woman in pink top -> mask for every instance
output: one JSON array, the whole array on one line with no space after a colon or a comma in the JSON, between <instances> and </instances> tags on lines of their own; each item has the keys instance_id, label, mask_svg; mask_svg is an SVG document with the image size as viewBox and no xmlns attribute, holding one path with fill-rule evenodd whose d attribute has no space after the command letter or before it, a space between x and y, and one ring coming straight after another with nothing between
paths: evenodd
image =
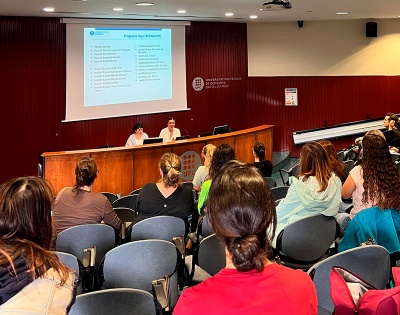
<instances>
[{"instance_id":1,"label":"woman in pink top","mask_svg":"<svg viewBox=\"0 0 400 315\"><path fill-rule=\"evenodd\" d=\"M352 197L353 201L353 207L347 220L342 218L338 220L343 229L346 229L349 221L360 211L378 204L383 204L387 198L391 199L389 187L394 184L389 178L397 177L392 172L398 169L388 166L394 163L384 136L380 130L371 130L362 138L361 164L353 168L350 173L342 188L342 198L346 199Z\"/></svg>"},{"instance_id":2,"label":"woman in pink top","mask_svg":"<svg viewBox=\"0 0 400 315\"><path fill-rule=\"evenodd\" d=\"M309 276L301 270L294 270L271 262L267 258L271 251L271 242L274 236L276 221L276 212L271 190L262 176L254 166L233 160L225 164L214 178L208 195L210 223L218 237L225 246L226 256L226 267L212 277L193 287L186 289L180 297L174 311L174 315L206 314L204 315L237 314L255 315L266 314L283 314L312 315L317 314L317 302L315 289Z\"/></svg>"}]
</instances>

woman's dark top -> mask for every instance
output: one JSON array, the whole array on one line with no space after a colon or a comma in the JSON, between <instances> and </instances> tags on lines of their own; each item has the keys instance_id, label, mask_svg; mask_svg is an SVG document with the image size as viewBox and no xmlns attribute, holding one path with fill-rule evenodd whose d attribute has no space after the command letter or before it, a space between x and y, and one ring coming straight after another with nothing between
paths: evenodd
<instances>
[{"instance_id":1,"label":"woman's dark top","mask_svg":"<svg viewBox=\"0 0 400 315\"><path fill-rule=\"evenodd\" d=\"M139 213L137 217L137 221L156 216L166 215L173 216L185 219L193 213L194 206L194 202L192 190L188 187L178 186L176 190L171 195L166 198L160 192L155 183L149 183L144 185L137 198L136 209Z\"/></svg>"},{"instance_id":2,"label":"woman's dark top","mask_svg":"<svg viewBox=\"0 0 400 315\"><path fill-rule=\"evenodd\" d=\"M267 160L265 160L261 162L254 162L254 164L253 165L259 169L261 169L260 170L264 177L271 177L272 175L272 169L273 167L271 161Z\"/></svg>"}]
</instances>

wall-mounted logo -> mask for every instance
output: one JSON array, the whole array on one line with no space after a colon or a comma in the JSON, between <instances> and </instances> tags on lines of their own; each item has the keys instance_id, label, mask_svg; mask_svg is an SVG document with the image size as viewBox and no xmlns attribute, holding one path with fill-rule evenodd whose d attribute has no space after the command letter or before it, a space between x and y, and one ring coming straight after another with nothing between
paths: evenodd
<instances>
[{"instance_id":1,"label":"wall-mounted logo","mask_svg":"<svg viewBox=\"0 0 400 315\"><path fill-rule=\"evenodd\" d=\"M201 159L198 153L197 153L193 151L185 151L180 157L182 165L181 172L181 176L182 180L186 181L190 181L193 180L196 171L199 166L201 166Z\"/></svg>"},{"instance_id":2,"label":"wall-mounted logo","mask_svg":"<svg viewBox=\"0 0 400 315\"><path fill-rule=\"evenodd\" d=\"M196 77L192 82L192 86L195 91L201 91L203 89L204 85L204 80L200 77Z\"/></svg>"}]
</instances>

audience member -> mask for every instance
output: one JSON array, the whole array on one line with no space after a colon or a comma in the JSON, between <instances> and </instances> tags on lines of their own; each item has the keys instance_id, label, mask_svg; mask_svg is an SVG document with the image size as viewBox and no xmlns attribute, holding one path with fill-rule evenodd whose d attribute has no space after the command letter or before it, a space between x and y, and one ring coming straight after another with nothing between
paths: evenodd
<instances>
[{"instance_id":1,"label":"audience member","mask_svg":"<svg viewBox=\"0 0 400 315\"><path fill-rule=\"evenodd\" d=\"M340 180L335 174L330 167L326 152L322 146L316 142L309 142L303 146L300 153L299 174L298 178L290 177L291 184L288 190L286 197L282 199L277 207L277 235L285 226L302 218L320 213L326 216L337 216L341 199L341 191L342 185ZM274 239L274 248L276 239Z\"/></svg>"},{"instance_id":2,"label":"audience member","mask_svg":"<svg viewBox=\"0 0 400 315\"><path fill-rule=\"evenodd\" d=\"M143 132L144 128L142 123L138 122L134 125L133 129L134 133L132 134L131 134L126 143L125 146L132 146L139 145L143 145L143 139L145 139L149 138L147 134Z\"/></svg>"},{"instance_id":3,"label":"audience member","mask_svg":"<svg viewBox=\"0 0 400 315\"><path fill-rule=\"evenodd\" d=\"M273 166L271 161L265 159L265 155L266 151L265 146L262 142L256 142L253 147L253 153L255 161L253 164L256 167L260 170L264 177L271 177L272 175L272 170Z\"/></svg>"},{"instance_id":4,"label":"audience member","mask_svg":"<svg viewBox=\"0 0 400 315\"><path fill-rule=\"evenodd\" d=\"M77 164L75 170L75 176L76 182L74 186L61 189L55 201L55 206L53 212L53 218L56 228L57 234L68 228L79 225L99 223L103 222L111 226L118 231L121 229L121 222L108 200L104 195L92 192L92 188L98 172L96 162L92 159L84 156Z\"/></svg>"},{"instance_id":5,"label":"audience member","mask_svg":"<svg viewBox=\"0 0 400 315\"><path fill-rule=\"evenodd\" d=\"M76 292L75 287L76 275L61 263L55 253L50 251L53 240L53 230L51 213L53 198L52 190L44 179L33 177L24 177L10 180L0 186L0 290L0 313L7 314L67 314L74 301Z\"/></svg>"},{"instance_id":6,"label":"audience member","mask_svg":"<svg viewBox=\"0 0 400 315\"><path fill-rule=\"evenodd\" d=\"M148 218L156 216L165 215L173 216L181 218L185 220L192 214L194 206L194 202L192 190L188 187L179 185L181 169L181 162L179 157L173 153L165 153L161 158L158 166L161 178L157 183L148 183L143 186L137 198L136 210L139 214L136 222Z\"/></svg>"},{"instance_id":7,"label":"audience member","mask_svg":"<svg viewBox=\"0 0 400 315\"><path fill-rule=\"evenodd\" d=\"M338 222L345 231L349 220L352 220L356 214L365 209L377 205L382 209L386 208L387 198L391 198L389 194L391 191L388 186L394 185L397 179L398 174L396 165L393 161L386 141L382 133L378 130L370 130L362 139L361 163L352 169L342 189L342 197L345 199L352 197L353 207L350 212L350 215L341 213L338 217Z\"/></svg>"},{"instance_id":8,"label":"audience member","mask_svg":"<svg viewBox=\"0 0 400 315\"><path fill-rule=\"evenodd\" d=\"M202 149L201 156L204 160L204 165L200 166L196 171L193 181L193 188L195 191L199 191L201 186L204 182L209 176L209 171L213 154L215 150L216 146L212 144L206 144Z\"/></svg>"},{"instance_id":9,"label":"audience member","mask_svg":"<svg viewBox=\"0 0 400 315\"><path fill-rule=\"evenodd\" d=\"M383 132L384 135L389 146L398 147L400 146L400 132L398 129L400 126L400 122L398 117L393 113L389 112L390 113L387 113L384 119L384 125L387 130Z\"/></svg>"},{"instance_id":10,"label":"audience member","mask_svg":"<svg viewBox=\"0 0 400 315\"><path fill-rule=\"evenodd\" d=\"M339 161L337 152L335 148L331 142L327 140L321 140L317 142L322 145L322 146L325 150L328 158L329 165L332 170L336 175L338 177L341 179L342 183L345 181L349 173L349 170L347 170L344 163Z\"/></svg>"},{"instance_id":11,"label":"audience member","mask_svg":"<svg viewBox=\"0 0 400 315\"><path fill-rule=\"evenodd\" d=\"M180 137L181 135L181 133L179 129L177 128L175 128L175 118L173 117L169 117L167 120L167 127L161 130L159 136L159 137L163 138L163 142L170 142L176 139L176 137Z\"/></svg>"},{"instance_id":12,"label":"audience member","mask_svg":"<svg viewBox=\"0 0 400 315\"><path fill-rule=\"evenodd\" d=\"M226 258L226 267L212 277L193 287L185 289L181 295L174 310L174 315L206 314L210 315L229 314L244 314L248 315L269 314L286 314L309 315L317 314L317 302L315 289L309 276L301 270L293 270L278 264L270 262L267 258L271 250L271 241L273 237L276 223L276 215L274 203L270 188L262 176L256 168L250 165L236 161L230 161L225 164L213 179L209 194L209 220L217 236L225 246Z\"/></svg>"},{"instance_id":13,"label":"audience member","mask_svg":"<svg viewBox=\"0 0 400 315\"><path fill-rule=\"evenodd\" d=\"M234 149L227 144L222 144L216 148L212 157L209 173L210 179L205 181L202 186L198 202L198 211L200 215L203 212L208 212L205 208L206 201L208 196L208 192L210 188L212 179L217 173L224 164L229 161L235 159L235 153Z\"/></svg>"}]
</instances>

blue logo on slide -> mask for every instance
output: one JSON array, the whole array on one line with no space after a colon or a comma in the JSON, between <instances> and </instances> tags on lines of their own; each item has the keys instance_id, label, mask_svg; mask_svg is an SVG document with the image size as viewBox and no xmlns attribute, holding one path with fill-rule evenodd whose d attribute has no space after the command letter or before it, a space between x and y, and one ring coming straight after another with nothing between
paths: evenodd
<instances>
[{"instance_id":1,"label":"blue logo on slide","mask_svg":"<svg viewBox=\"0 0 400 315\"><path fill-rule=\"evenodd\" d=\"M94 31L90 31L90 35L93 36L94 35Z\"/></svg>"}]
</instances>

